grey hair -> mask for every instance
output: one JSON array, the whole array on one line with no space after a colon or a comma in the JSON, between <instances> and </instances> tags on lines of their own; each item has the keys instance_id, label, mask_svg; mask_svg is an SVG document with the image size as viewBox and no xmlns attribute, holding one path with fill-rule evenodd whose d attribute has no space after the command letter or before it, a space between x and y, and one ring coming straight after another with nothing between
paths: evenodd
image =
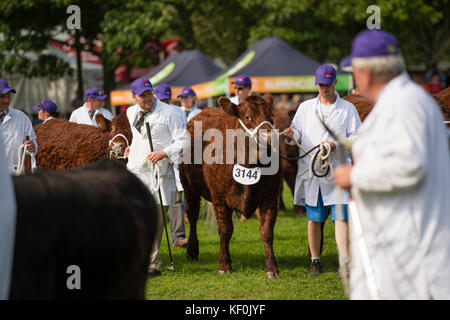
<instances>
[{"instance_id":1,"label":"grey hair","mask_svg":"<svg viewBox=\"0 0 450 320\"><path fill-rule=\"evenodd\" d=\"M387 82L401 73L405 70L405 63L403 57L400 55L389 55L385 56L381 56L362 58L360 57L352 59L352 67L360 70L366 66L371 72L376 79L381 82Z\"/></svg>"}]
</instances>

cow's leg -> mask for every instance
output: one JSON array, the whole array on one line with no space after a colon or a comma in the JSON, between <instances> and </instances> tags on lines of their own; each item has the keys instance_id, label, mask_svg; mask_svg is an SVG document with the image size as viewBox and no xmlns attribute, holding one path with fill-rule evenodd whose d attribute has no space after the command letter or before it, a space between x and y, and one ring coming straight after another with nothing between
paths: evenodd
<instances>
[{"instance_id":1,"label":"cow's leg","mask_svg":"<svg viewBox=\"0 0 450 320\"><path fill-rule=\"evenodd\" d=\"M233 233L234 228L232 221L232 215L233 211L224 204L218 204L213 202L214 208L216 215L220 240L220 245L219 268L219 274L231 273L232 269L231 264L232 262L229 250L229 243Z\"/></svg>"},{"instance_id":2,"label":"cow's leg","mask_svg":"<svg viewBox=\"0 0 450 320\"><path fill-rule=\"evenodd\" d=\"M262 241L264 245L265 253L265 262L266 278L271 279L278 278L279 272L276 260L273 249L274 227L277 215L277 204L271 206L267 208L261 206L260 230L260 234Z\"/></svg>"},{"instance_id":3,"label":"cow's leg","mask_svg":"<svg viewBox=\"0 0 450 320\"><path fill-rule=\"evenodd\" d=\"M286 209L283 199L283 179L280 184L279 202L279 210L281 211L285 211Z\"/></svg>"},{"instance_id":4,"label":"cow's leg","mask_svg":"<svg viewBox=\"0 0 450 320\"><path fill-rule=\"evenodd\" d=\"M187 258L189 261L198 260L199 250L199 245L197 233L197 223L199 215L200 205L200 197L191 190L185 187L184 193L185 191L185 196L187 203L187 215L189 220L190 226L189 236L188 240L187 249Z\"/></svg>"}]
</instances>

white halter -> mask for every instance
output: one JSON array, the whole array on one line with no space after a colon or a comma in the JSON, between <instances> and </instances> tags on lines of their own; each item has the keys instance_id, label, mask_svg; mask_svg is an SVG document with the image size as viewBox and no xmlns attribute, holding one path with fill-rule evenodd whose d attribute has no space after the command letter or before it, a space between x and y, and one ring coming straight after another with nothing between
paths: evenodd
<instances>
[{"instance_id":1,"label":"white halter","mask_svg":"<svg viewBox=\"0 0 450 320\"><path fill-rule=\"evenodd\" d=\"M110 140L109 141L109 145L111 145L111 144L116 138L116 137L120 136L124 138L127 144L127 148L129 145L129 143L127 138L122 134L117 134Z\"/></svg>"},{"instance_id":2,"label":"white halter","mask_svg":"<svg viewBox=\"0 0 450 320\"><path fill-rule=\"evenodd\" d=\"M254 139L257 144L261 146L256 137L256 135L259 129L262 125L267 124L273 129L275 129L275 127L268 121L267 120L262 122L256 127L252 130L249 129L241 120L242 119L238 119L239 121L239 122L244 129L250 136L250 138Z\"/></svg>"}]
</instances>

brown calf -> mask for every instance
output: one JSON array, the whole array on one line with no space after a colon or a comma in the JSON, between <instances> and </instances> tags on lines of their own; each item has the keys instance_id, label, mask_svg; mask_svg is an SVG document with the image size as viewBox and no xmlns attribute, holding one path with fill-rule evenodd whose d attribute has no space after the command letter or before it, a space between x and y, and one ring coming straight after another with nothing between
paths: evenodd
<instances>
[{"instance_id":1,"label":"brown calf","mask_svg":"<svg viewBox=\"0 0 450 320\"><path fill-rule=\"evenodd\" d=\"M194 128L195 122L202 123L202 137L206 130L214 128L222 133L223 139L222 143L224 164L214 163L208 165L202 157L201 164L182 162L179 167L180 171L180 178L183 185L188 207L187 212L190 223L190 231L187 252L187 260L198 260L199 247L196 224L199 216L200 196L212 202L214 208L220 236L220 246L219 269L220 274L230 273L232 269L229 248L229 243L233 232L232 213L234 209L249 216L258 208L260 212L260 234L265 250L265 268L267 278L276 278L279 272L273 250L274 226L276 221L280 180L280 171L273 175L262 175L260 180L254 185L244 185L237 182L233 179L233 164L225 164L226 152L227 129L242 129L239 119L251 130L264 121L268 121L273 124L272 106L273 100L271 94L266 94L264 99L253 96L249 97L242 103L238 105L231 103L229 99L222 97L218 101L221 108L208 108L204 110L187 124L187 129L191 136L191 147L190 151L191 160L194 159L195 144L201 143L203 150L216 140L207 141L199 140L194 136ZM248 164L249 144L247 139L243 151L246 155L246 163L240 164L245 167L253 167ZM271 129L266 123L259 129ZM237 155L235 151L234 156L234 163L237 163Z\"/></svg>"}]
</instances>

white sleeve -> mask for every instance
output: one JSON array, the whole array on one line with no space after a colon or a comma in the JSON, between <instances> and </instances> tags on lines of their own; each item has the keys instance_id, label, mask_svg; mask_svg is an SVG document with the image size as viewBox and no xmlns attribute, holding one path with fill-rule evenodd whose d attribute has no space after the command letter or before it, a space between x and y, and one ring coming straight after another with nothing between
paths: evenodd
<instances>
[{"instance_id":1,"label":"white sleeve","mask_svg":"<svg viewBox=\"0 0 450 320\"><path fill-rule=\"evenodd\" d=\"M346 135L348 140L353 141L357 136L357 132L359 129L361 125L361 121L356 109L353 105L349 113L349 117L347 123L347 130Z\"/></svg>"},{"instance_id":2,"label":"white sleeve","mask_svg":"<svg viewBox=\"0 0 450 320\"><path fill-rule=\"evenodd\" d=\"M163 149L172 163L176 162L180 157L184 149L190 142L190 138L188 133L186 129L186 126L181 116L174 111L171 115L168 124L171 137L173 142L167 147Z\"/></svg>"},{"instance_id":3,"label":"white sleeve","mask_svg":"<svg viewBox=\"0 0 450 320\"><path fill-rule=\"evenodd\" d=\"M16 206L13 182L9 170L9 166L5 154L6 152L3 143L1 133L0 136L0 204L1 202L0 209L0 300L4 300L8 299L10 291L11 279L13 264L16 221Z\"/></svg>"},{"instance_id":4,"label":"white sleeve","mask_svg":"<svg viewBox=\"0 0 450 320\"><path fill-rule=\"evenodd\" d=\"M351 179L352 185L365 191L380 192L390 192L396 189L402 189L409 188L417 184L424 179L427 173L426 167L427 157L426 146L423 137L427 136L425 119L416 108L409 104L412 109L407 112L402 112L400 107L391 109L393 114L387 118L378 120L388 124L377 128L383 129L383 132L371 132L371 135L375 137L376 141L366 141L371 144L370 148L365 148L364 154L357 158L351 172Z\"/></svg>"},{"instance_id":5,"label":"white sleeve","mask_svg":"<svg viewBox=\"0 0 450 320\"><path fill-rule=\"evenodd\" d=\"M302 128L301 124L302 124L301 105L300 105L297 110L290 126L293 130L295 142L296 141L300 143L301 143L302 137Z\"/></svg>"}]
</instances>

